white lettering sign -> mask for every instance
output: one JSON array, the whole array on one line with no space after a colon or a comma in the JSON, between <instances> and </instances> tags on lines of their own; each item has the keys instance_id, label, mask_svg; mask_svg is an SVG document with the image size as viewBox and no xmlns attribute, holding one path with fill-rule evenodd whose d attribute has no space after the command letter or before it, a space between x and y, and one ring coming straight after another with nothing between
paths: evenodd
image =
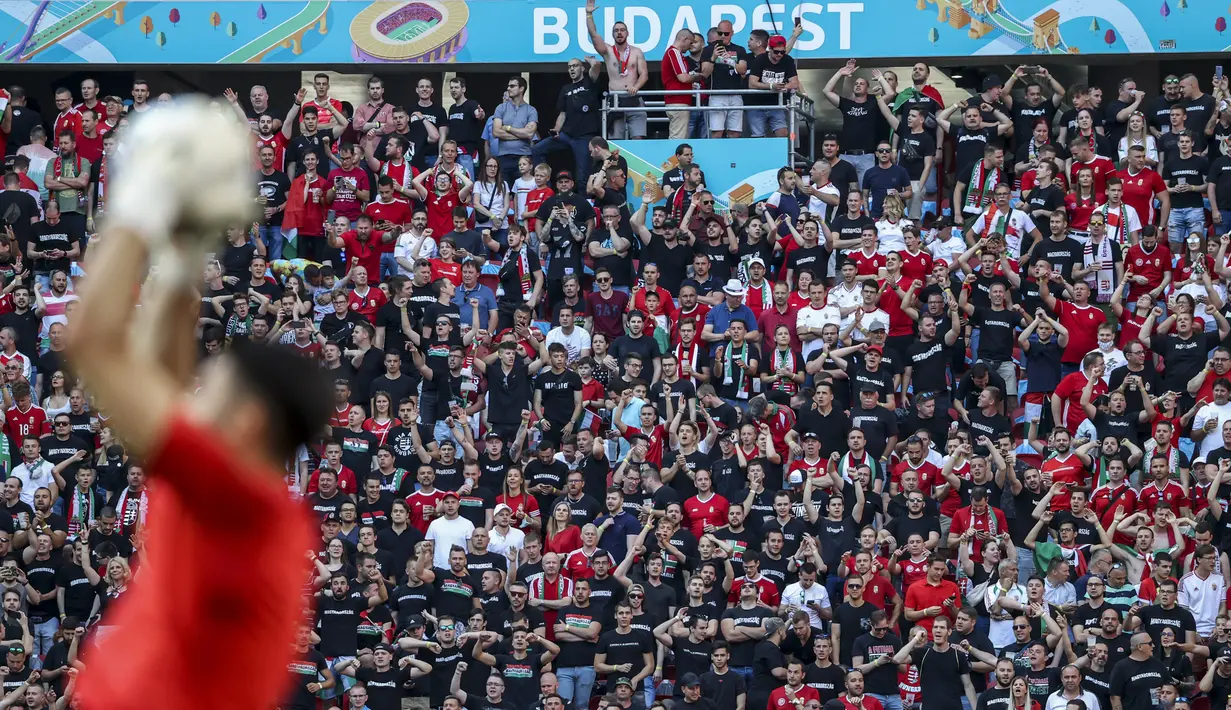
<instances>
[{"instance_id":1,"label":"white lettering sign","mask_svg":"<svg viewBox=\"0 0 1231 710\"><path fill-rule=\"evenodd\" d=\"M750 16L743 6L735 4L717 4L710 6L706 25L699 23L696 8L682 4L669 16L649 6L629 4L617 14L617 8L603 6L596 14L595 21L604 37L610 41L612 27L618 20L628 25L630 42L642 50L651 61L664 51L681 28L701 33L725 20L731 22L736 35L750 29L763 29L772 33L790 34L796 17L800 19L803 32L795 47L799 53L816 51L825 45L827 34L822 22L826 14L835 17L839 51L851 50L852 15L865 13L864 2L802 2L788 9L788 5L781 3L755 4ZM584 8L578 8L573 18L564 8L536 7L533 11L533 49L536 55L560 55L571 51L592 56L595 51L588 34ZM826 23L833 31L835 23L831 20Z\"/></svg>"}]
</instances>

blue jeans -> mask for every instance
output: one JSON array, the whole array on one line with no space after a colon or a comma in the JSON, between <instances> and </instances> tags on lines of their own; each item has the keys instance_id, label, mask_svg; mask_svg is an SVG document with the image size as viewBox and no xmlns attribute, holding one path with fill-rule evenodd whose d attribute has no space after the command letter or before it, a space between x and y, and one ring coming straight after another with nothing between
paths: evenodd
<instances>
[{"instance_id":1,"label":"blue jeans","mask_svg":"<svg viewBox=\"0 0 1231 710\"><path fill-rule=\"evenodd\" d=\"M705 112L699 111L692 111L690 115L689 128L689 135L690 139L694 139L709 138L709 133Z\"/></svg>"},{"instance_id":2,"label":"blue jeans","mask_svg":"<svg viewBox=\"0 0 1231 710\"><path fill-rule=\"evenodd\" d=\"M787 128L786 109L782 108L755 108L746 109L744 113L751 137L765 137L774 131Z\"/></svg>"},{"instance_id":3,"label":"blue jeans","mask_svg":"<svg viewBox=\"0 0 1231 710\"><path fill-rule=\"evenodd\" d=\"M868 695L877 699L881 703L885 710L903 710L903 708L900 695L896 694L892 695L884 695L868 693Z\"/></svg>"},{"instance_id":4,"label":"blue jeans","mask_svg":"<svg viewBox=\"0 0 1231 710\"><path fill-rule=\"evenodd\" d=\"M259 229L259 236L266 248L267 257L267 261L277 260L282 258L283 243L283 237L282 230L280 225L262 225Z\"/></svg>"},{"instance_id":5,"label":"blue jeans","mask_svg":"<svg viewBox=\"0 0 1231 710\"><path fill-rule=\"evenodd\" d=\"M519 162L523 155L499 155L497 158L500 165L500 171L503 181L511 186L520 177Z\"/></svg>"},{"instance_id":6,"label":"blue jeans","mask_svg":"<svg viewBox=\"0 0 1231 710\"><path fill-rule=\"evenodd\" d=\"M653 674L643 679L643 690L645 705L646 709L652 707L656 694L656 687L653 678Z\"/></svg>"},{"instance_id":7,"label":"blue jeans","mask_svg":"<svg viewBox=\"0 0 1231 710\"><path fill-rule=\"evenodd\" d=\"M32 667L36 669L42 669L42 658L50 649L54 642L54 636L59 627L59 619L53 616L43 623L31 624L34 651L31 660Z\"/></svg>"},{"instance_id":8,"label":"blue jeans","mask_svg":"<svg viewBox=\"0 0 1231 710\"><path fill-rule=\"evenodd\" d=\"M1035 574L1035 567L1033 550L1028 549L1023 546L1017 549L1017 557L1019 568L1018 582L1023 585L1027 582L1029 578ZM1028 511L1025 515L1029 515Z\"/></svg>"},{"instance_id":9,"label":"blue jeans","mask_svg":"<svg viewBox=\"0 0 1231 710\"><path fill-rule=\"evenodd\" d=\"M595 667L574 667L558 668L557 675L559 683L557 692L567 701L572 701L574 708L587 708L589 703L596 676Z\"/></svg>"},{"instance_id":10,"label":"blue jeans","mask_svg":"<svg viewBox=\"0 0 1231 710\"><path fill-rule=\"evenodd\" d=\"M869 169L875 165L875 157L873 151L869 151L861 155L841 154L840 158L849 162L856 170L859 189L862 190L864 173Z\"/></svg>"},{"instance_id":11,"label":"blue jeans","mask_svg":"<svg viewBox=\"0 0 1231 710\"><path fill-rule=\"evenodd\" d=\"M1220 236L1229 232L1231 232L1231 208L1225 209L1219 209L1221 220L1217 225L1217 232L1216 236Z\"/></svg>"},{"instance_id":12,"label":"blue jeans","mask_svg":"<svg viewBox=\"0 0 1231 710\"><path fill-rule=\"evenodd\" d=\"M721 399L726 403L732 406L742 413L747 411L749 403L749 400L726 398L725 397Z\"/></svg>"},{"instance_id":13,"label":"blue jeans","mask_svg":"<svg viewBox=\"0 0 1231 710\"><path fill-rule=\"evenodd\" d=\"M569 150L573 153L575 164L574 178L577 185L584 191L584 186L590 172L590 163L589 142L593 136L584 136L574 137L562 132L556 136L549 137L536 143L532 150L532 156L535 163L547 162L547 156L552 152Z\"/></svg>"},{"instance_id":14,"label":"blue jeans","mask_svg":"<svg viewBox=\"0 0 1231 710\"><path fill-rule=\"evenodd\" d=\"M398 273L398 266L395 254L391 253L382 253L380 256L380 278L383 280Z\"/></svg>"},{"instance_id":15,"label":"blue jeans","mask_svg":"<svg viewBox=\"0 0 1231 710\"><path fill-rule=\"evenodd\" d=\"M730 670L740 675L744 680L748 688L750 688L754 678L754 669L750 666L731 666Z\"/></svg>"},{"instance_id":16,"label":"blue jeans","mask_svg":"<svg viewBox=\"0 0 1231 710\"><path fill-rule=\"evenodd\" d=\"M1190 208L1171 208L1168 224L1168 240L1172 242L1182 242L1193 232L1199 233L1204 239L1206 230L1204 209L1200 206Z\"/></svg>"}]
</instances>

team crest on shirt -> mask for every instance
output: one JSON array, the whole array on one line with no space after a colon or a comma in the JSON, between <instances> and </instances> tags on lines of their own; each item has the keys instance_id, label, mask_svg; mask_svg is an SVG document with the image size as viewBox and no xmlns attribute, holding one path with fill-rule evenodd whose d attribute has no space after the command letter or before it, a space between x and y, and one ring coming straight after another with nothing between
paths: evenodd
<instances>
[{"instance_id":1,"label":"team crest on shirt","mask_svg":"<svg viewBox=\"0 0 1231 710\"><path fill-rule=\"evenodd\" d=\"M1142 266L1144 262L1141 258L1137 258L1135 264L1136 262L1136 266Z\"/></svg>"}]
</instances>

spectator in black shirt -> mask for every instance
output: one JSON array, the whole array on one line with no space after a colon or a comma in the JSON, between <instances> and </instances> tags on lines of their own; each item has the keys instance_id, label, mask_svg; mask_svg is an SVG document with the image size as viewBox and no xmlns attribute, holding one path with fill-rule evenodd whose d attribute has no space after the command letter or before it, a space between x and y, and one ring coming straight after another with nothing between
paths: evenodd
<instances>
[{"instance_id":1,"label":"spectator in black shirt","mask_svg":"<svg viewBox=\"0 0 1231 710\"><path fill-rule=\"evenodd\" d=\"M715 30L716 38L701 52L700 61L701 74L709 80L707 88L717 90L739 90L744 88L744 77L747 72L750 58L744 47L733 42L733 24L728 20L722 20ZM739 109L744 103L742 95L712 95L709 99L709 107L721 107L730 109L725 111L712 111L706 114L711 138L741 137L743 124L743 112Z\"/></svg>"},{"instance_id":2,"label":"spectator in black shirt","mask_svg":"<svg viewBox=\"0 0 1231 710\"><path fill-rule=\"evenodd\" d=\"M474 166L480 155L480 147L482 143L482 135L486 114L479 102L466 97L466 81L463 77L455 76L449 80L449 90L454 103L448 112L446 129L449 137L457 143L458 149L457 161L473 180L475 175Z\"/></svg>"},{"instance_id":3,"label":"spectator in black shirt","mask_svg":"<svg viewBox=\"0 0 1231 710\"><path fill-rule=\"evenodd\" d=\"M416 82L416 93L420 99L410 108L408 135L410 143L405 157L411 160L413 166L421 171L436 163L440 147L448 137L447 115L440 105L433 103L434 87L430 79L422 78Z\"/></svg>"},{"instance_id":4,"label":"spectator in black shirt","mask_svg":"<svg viewBox=\"0 0 1231 710\"><path fill-rule=\"evenodd\" d=\"M600 105L601 100L597 83L602 65L596 57L586 57L582 59L569 59L568 71L571 82L561 88L557 101L558 118L549 138L540 141L533 147L532 158L535 163L547 162L548 155L555 151L570 150L573 154L577 179L584 184L591 173L589 140L599 134L601 128Z\"/></svg>"},{"instance_id":5,"label":"spectator in black shirt","mask_svg":"<svg viewBox=\"0 0 1231 710\"><path fill-rule=\"evenodd\" d=\"M911 194L908 205L908 215L911 219L920 220L924 191L935 192L935 181L933 173L933 162L935 158L936 147L935 138L925 129L926 109L921 106L910 108L905 117L906 130L902 130L903 120L895 116L883 97L879 95L875 98L882 114L893 130L898 132L897 164L905 169L910 179ZM931 178L932 190L926 189Z\"/></svg>"},{"instance_id":6,"label":"spectator in black shirt","mask_svg":"<svg viewBox=\"0 0 1231 710\"><path fill-rule=\"evenodd\" d=\"M772 35L768 41L768 50L750 61L748 68L748 88L782 93L799 90L800 86L795 60L787 55L787 38L781 35ZM753 109L748 111L748 123L752 137L766 137L768 128L777 137L788 136L786 109ZM780 99L772 95L754 95L749 98L749 103L756 106L769 106L779 103Z\"/></svg>"},{"instance_id":7,"label":"spectator in black shirt","mask_svg":"<svg viewBox=\"0 0 1231 710\"><path fill-rule=\"evenodd\" d=\"M857 65L855 59L851 59L830 78L823 91L828 101L843 114L843 123L841 144L843 151L840 157L854 167L856 172L855 179L856 185L863 185L863 174L874 165L874 150L876 146L876 128L875 103L869 99L869 81L861 77L853 80L853 99L842 96L835 92L836 85L846 78L854 75ZM842 185L838 180L834 179L835 184Z\"/></svg>"}]
</instances>

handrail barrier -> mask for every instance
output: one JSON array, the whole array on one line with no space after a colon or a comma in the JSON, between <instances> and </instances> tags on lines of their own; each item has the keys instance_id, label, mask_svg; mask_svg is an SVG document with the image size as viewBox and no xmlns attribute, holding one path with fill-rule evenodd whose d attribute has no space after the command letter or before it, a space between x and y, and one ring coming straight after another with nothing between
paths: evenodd
<instances>
[{"instance_id":1,"label":"handrail barrier","mask_svg":"<svg viewBox=\"0 0 1231 710\"><path fill-rule=\"evenodd\" d=\"M751 89L731 90L696 90L684 91L650 90L638 91L635 95L622 91L609 91L604 93L602 108L602 136L618 139L622 136L608 136L608 126L613 114L626 113L647 113L647 123L668 124L669 118L665 115L668 110L685 110L682 104L667 105L662 97L688 95L693 98L693 104L688 106L686 110L702 112L740 110L781 110L787 114L788 134L788 154L784 156L785 164L800 170L810 168L816 157L815 120L815 102L810 98L796 91L785 92ZM702 95L737 95L741 96L772 95L777 103L769 105L736 107L704 105ZM641 97L645 100L643 106L619 106L620 97ZM800 135L801 128L806 134ZM807 152L802 151L806 144Z\"/></svg>"}]
</instances>

